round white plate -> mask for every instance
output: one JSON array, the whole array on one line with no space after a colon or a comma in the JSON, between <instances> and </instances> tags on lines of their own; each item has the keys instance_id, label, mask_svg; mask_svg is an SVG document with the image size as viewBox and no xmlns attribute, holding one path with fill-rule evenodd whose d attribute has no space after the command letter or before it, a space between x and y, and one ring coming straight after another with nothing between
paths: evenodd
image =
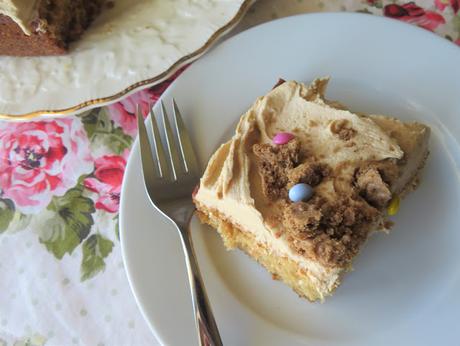
<instances>
[{"instance_id":1,"label":"round white plate","mask_svg":"<svg viewBox=\"0 0 460 346\"><path fill-rule=\"evenodd\" d=\"M113 8L104 10L79 41L72 44L68 54L55 57L0 57L0 117L22 119L44 115L67 114L83 109L114 101L140 88L160 82L203 53L224 34L238 23L254 0L216 0L200 1L178 0L115 0Z\"/></svg>"},{"instance_id":2,"label":"round white plate","mask_svg":"<svg viewBox=\"0 0 460 346\"><path fill-rule=\"evenodd\" d=\"M420 187L403 201L391 233L373 235L354 264L355 270L347 275L342 286L323 304L309 302L300 298L282 283L272 280L269 274L240 251L227 252L215 231L193 222L192 228L200 263L210 298L225 345L457 345L460 304L460 171L460 119L460 49L447 41L421 29L389 19L361 14L313 14L287 18L253 28L223 43L193 65L172 84L163 97L168 106L172 96L179 102L203 167L215 148L231 135L239 117L258 96L265 94L280 77L308 82L317 76L332 76L327 96L349 105L355 111L389 114L405 120L420 120L432 127L431 152ZM179 239L174 230L149 204L143 186L137 144L129 161L124 181L121 204L121 242L129 280L138 303L153 332L165 345L188 345L196 339L183 258Z\"/></svg>"}]
</instances>

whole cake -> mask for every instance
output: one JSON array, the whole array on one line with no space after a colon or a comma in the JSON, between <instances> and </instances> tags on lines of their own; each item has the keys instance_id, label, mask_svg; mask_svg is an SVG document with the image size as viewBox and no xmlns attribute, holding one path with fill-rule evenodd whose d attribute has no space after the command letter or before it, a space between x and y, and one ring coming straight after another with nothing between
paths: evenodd
<instances>
[{"instance_id":1,"label":"whole cake","mask_svg":"<svg viewBox=\"0 0 460 346\"><path fill-rule=\"evenodd\" d=\"M332 293L339 284L344 273L351 269L352 262L373 230L389 230L391 223L389 217L397 212L400 199L417 185L418 173L423 166L428 154L429 128L421 123L406 123L387 116L354 114L338 103L327 100L324 96L328 78L316 79L309 87L296 81L282 82L265 96L258 99L252 107L242 116L232 139L220 147L211 158L193 198L201 220L217 229L228 249L240 248L266 268L275 279L280 279L290 286L300 295L312 301L321 300Z\"/></svg>"},{"instance_id":2,"label":"whole cake","mask_svg":"<svg viewBox=\"0 0 460 346\"><path fill-rule=\"evenodd\" d=\"M101 10L106 0L0 0L0 55L23 56L56 55L64 54L67 50L69 43L78 39Z\"/></svg>"}]
</instances>

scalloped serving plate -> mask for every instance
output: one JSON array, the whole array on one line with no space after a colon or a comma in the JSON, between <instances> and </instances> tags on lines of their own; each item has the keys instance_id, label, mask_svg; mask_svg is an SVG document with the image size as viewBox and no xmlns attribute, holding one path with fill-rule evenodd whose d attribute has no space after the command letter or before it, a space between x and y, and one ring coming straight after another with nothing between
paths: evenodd
<instances>
[{"instance_id":1,"label":"scalloped serving plate","mask_svg":"<svg viewBox=\"0 0 460 346\"><path fill-rule=\"evenodd\" d=\"M55 57L0 57L0 118L15 119L26 119L40 116L69 114L93 107L113 102L141 88L158 83L167 78L181 67L197 58L208 49L223 35L235 26L243 16L254 0L214 0L200 1L178 0L116 0L113 8L105 10L85 33L82 39L72 44L68 54Z\"/></svg>"},{"instance_id":2,"label":"scalloped serving plate","mask_svg":"<svg viewBox=\"0 0 460 346\"><path fill-rule=\"evenodd\" d=\"M419 188L404 199L390 234L379 233L372 236L354 263L355 270L346 276L343 283L324 304L312 303L298 297L289 287L273 279L266 271L240 251L226 251L217 232L194 221L191 225L199 262L224 345L309 346L457 345L460 304L460 148L459 144L460 132L460 48L425 30L393 20L364 14L338 13L303 15L270 22L244 32L224 42L187 69L162 96L169 108L172 96L177 100L203 168L214 150L232 135L239 117L260 95L264 95L280 77L307 82L319 76L331 75L331 79L327 93L328 98L342 102L355 111L377 114L390 114L405 120L419 120L432 127L430 153ZM197 344L184 260L179 238L174 229L149 203L143 186L137 142L128 163L122 190L120 220L122 251L130 283L138 304L155 335L163 345L186 345Z\"/></svg>"}]
</instances>

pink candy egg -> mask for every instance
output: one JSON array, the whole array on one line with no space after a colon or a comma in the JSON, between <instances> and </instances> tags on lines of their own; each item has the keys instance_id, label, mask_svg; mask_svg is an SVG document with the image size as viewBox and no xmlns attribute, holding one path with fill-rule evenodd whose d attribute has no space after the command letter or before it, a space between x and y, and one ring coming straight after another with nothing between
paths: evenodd
<instances>
[{"instance_id":1,"label":"pink candy egg","mask_svg":"<svg viewBox=\"0 0 460 346\"><path fill-rule=\"evenodd\" d=\"M280 132L275 135L272 140L274 141L272 142L278 145L282 145L287 143L295 137L293 134L286 132Z\"/></svg>"}]
</instances>

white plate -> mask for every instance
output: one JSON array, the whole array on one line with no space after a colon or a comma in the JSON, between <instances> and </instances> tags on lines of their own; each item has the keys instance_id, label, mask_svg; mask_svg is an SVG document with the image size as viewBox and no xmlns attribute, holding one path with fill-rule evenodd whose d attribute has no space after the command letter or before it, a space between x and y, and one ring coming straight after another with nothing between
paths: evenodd
<instances>
[{"instance_id":1,"label":"white plate","mask_svg":"<svg viewBox=\"0 0 460 346\"><path fill-rule=\"evenodd\" d=\"M349 105L353 110L394 115L405 120L416 119L432 127L431 154L424 171L421 187L404 200L391 233L373 235L354 264L355 271L347 275L342 286L323 304L313 304L299 298L288 287L272 279L268 273L239 251L226 252L216 232L193 221L193 232L200 264L225 345L457 345L460 304L460 173L460 119L460 51L458 47L424 30L399 22L375 16L356 14L313 14L293 17L268 23L245 32L225 42L193 65L163 95L168 104L172 95L178 100L203 165L221 142L230 136L239 117L259 95L265 94L279 77L304 81L326 75L332 76L328 96ZM123 187L121 206L121 242L130 284L140 307L153 332L165 345L188 345L196 339L183 259L179 239L170 225L150 207L143 189L137 145L129 161Z\"/></svg>"},{"instance_id":2,"label":"white plate","mask_svg":"<svg viewBox=\"0 0 460 346\"><path fill-rule=\"evenodd\" d=\"M200 1L178 0L114 0L115 6L111 9L104 10L79 41L71 45L69 54L56 57L0 57L0 117L21 118L53 114L67 114L82 109L114 101L139 88L160 82L168 77L179 68L202 54L220 37L236 25L254 0L216 0Z\"/></svg>"}]
</instances>

